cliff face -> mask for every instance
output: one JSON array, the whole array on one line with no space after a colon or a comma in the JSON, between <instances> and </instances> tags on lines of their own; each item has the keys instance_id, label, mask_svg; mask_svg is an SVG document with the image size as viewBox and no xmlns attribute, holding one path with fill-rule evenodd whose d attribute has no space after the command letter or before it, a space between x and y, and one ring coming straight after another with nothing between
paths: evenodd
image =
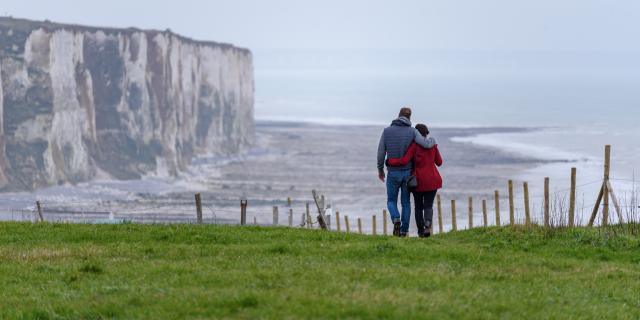
<instances>
[{"instance_id":1,"label":"cliff face","mask_svg":"<svg viewBox=\"0 0 640 320\"><path fill-rule=\"evenodd\" d=\"M175 174L185 167L196 153L233 153L250 144L254 135L253 106L254 91L252 57L250 51L224 44L194 41L169 32L147 31L132 29L104 29L0 18L0 189L31 189L52 184L85 181L103 172L120 179L135 179L147 172Z\"/></svg>"}]
</instances>

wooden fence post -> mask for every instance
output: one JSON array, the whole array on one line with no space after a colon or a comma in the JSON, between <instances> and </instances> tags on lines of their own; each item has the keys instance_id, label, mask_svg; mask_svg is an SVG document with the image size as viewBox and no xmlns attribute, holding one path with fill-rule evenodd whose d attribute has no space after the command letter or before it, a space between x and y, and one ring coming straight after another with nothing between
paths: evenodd
<instances>
[{"instance_id":1,"label":"wooden fence post","mask_svg":"<svg viewBox=\"0 0 640 320\"><path fill-rule=\"evenodd\" d=\"M40 201L36 201L36 204L39 218L40 222L44 222L43 212L42 211L42 207Z\"/></svg>"},{"instance_id":2,"label":"wooden fence post","mask_svg":"<svg viewBox=\"0 0 640 320\"><path fill-rule=\"evenodd\" d=\"M202 224L203 222L202 212L201 195L200 193L196 193L195 196L196 212L197 224Z\"/></svg>"},{"instance_id":3,"label":"wooden fence post","mask_svg":"<svg viewBox=\"0 0 640 320\"><path fill-rule=\"evenodd\" d=\"M372 235L375 236L377 235L377 226L376 215L373 215L372 218Z\"/></svg>"},{"instance_id":4,"label":"wooden fence post","mask_svg":"<svg viewBox=\"0 0 640 320\"><path fill-rule=\"evenodd\" d=\"M468 202L469 209L468 216L468 223L469 229L472 229L473 227L473 198L471 197L469 197Z\"/></svg>"},{"instance_id":5,"label":"wooden fence post","mask_svg":"<svg viewBox=\"0 0 640 320\"><path fill-rule=\"evenodd\" d=\"M388 223L388 217L387 210L385 209L383 209L383 235L386 236L388 235L387 229Z\"/></svg>"},{"instance_id":6,"label":"wooden fence post","mask_svg":"<svg viewBox=\"0 0 640 320\"><path fill-rule=\"evenodd\" d=\"M358 230L359 234L362 234L362 225L361 218L358 218L357 220Z\"/></svg>"},{"instance_id":7,"label":"wooden fence post","mask_svg":"<svg viewBox=\"0 0 640 320\"><path fill-rule=\"evenodd\" d=\"M247 200L241 200L241 212L240 223L241 225L245 225L246 223L246 219L247 207L248 203Z\"/></svg>"},{"instance_id":8,"label":"wooden fence post","mask_svg":"<svg viewBox=\"0 0 640 320\"><path fill-rule=\"evenodd\" d=\"M515 223L515 215L514 200L513 183L512 179L508 181L509 203L509 214L510 224L512 227Z\"/></svg>"},{"instance_id":9,"label":"wooden fence post","mask_svg":"<svg viewBox=\"0 0 640 320\"><path fill-rule=\"evenodd\" d=\"M349 220L347 215L344 216L345 223L345 227L346 233L350 233L350 229Z\"/></svg>"},{"instance_id":10,"label":"wooden fence post","mask_svg":"<svg viewBox=\"0 0 640 320\"><path fill-rule=\"evenodd\" d=\"M500 216L500 206L499 191L497 190L496 189L494 193L495 203L495 214L496 226L500 226L501 225Z\"/></svg>"},{"instance_id":11,"label":"wooden fence post","mask_svg":"<svg viewBox=\"0 0 640 320\"><path fill-rule=\"evenodd\" d=\"M607 227L609 218L609 194L610 192L608 182L609 182L610 168L610 156L611 146L606 144L605 149L605 155L604 172L603 195L603 210L602 225Z\"/></svg>"},{"instance_id":12,"label":"wooden fence post","mask_svg":"<svg viewBox=\"0 0 640 320\"><path fill-rule=\"evenodd\" d=\"M439 234L442 234L443 232L443 220L442 215L441 198L439 194L437 196L437 213L439 230Z\"/></svg>"},{"instance_id":13,"label":"wooden fence post","mask_svg":"<svg viewBox=\"0 0 640 320\"><path fill-rule=\"evenodd\" d=\"M484 227L487 227L488 225L488 216L487 207L487 203L486 199L483 199L482 201L483 219L483 223Z\"/></svg>"},{"instance_id":14,"label":"wooden fence post","mask_svg":"<svg viewBox=\"0 0 640 320\"><path fill-rule=\"evenodd\" d=\"M293 227L293 209L289 209L289 213L288 222L289 227Z\"/></svg>"},{"instance_id":15,"label":"wooden fence post","mask_svg":"<svg viewBox=\"0 0 640 320\"><path fill-rule=\"evenodd\" d=\"M523 182L524 199L525 215L525 225L529 226L530 224L531 226L530 206L529 195L529 191L528 182Z\"/></svg>"},{"instance_id":16,"label":"wooden fence post","mask_svg":"<svg viewBox=\"0 0 640 320\"><path fill-rule=\"evenodd\" d=\"M545 177L544 182L544 227L549 228L550 226L550 194L549 187L550 181L549 177Z\"/></svg>"},{"instance_id":17,"label":"wooden fence post","mask_svg":"<svg viewBox=\"0 0 640 320\"><path fill-rule=\"evenodd\" d=\"M598 196L592 212L592 214L588 223L589 228L590 227L594 225L595 219L597 215L598 210L602 200L604 192L604 184L600 189L599 194Z\"/></svg>"},{"instance_id":18,"label":"wooden fence post","mask_svg":"<svg viewBox=\"0 0 640 320\"><path fill-rule=\"evenodd\" d=\"M306 204L306 218L307 222L306 225L308 229L312 227L311 224L312 221L310 213L310 205L308 201Z\"/></svg>"},{"instance_id":19,"label":"wooden fence post","mask_svg":"<svg viewBox=\"0 0 640 320\"><path fill-rule=\"evenodd\" d=\"M340 212L338 211L337 210L335 215L336 217L336 230L339 232L341 232Z\"/></svg>"},{"instance_id":20,"label":"wooden fence post","mask_svg":"<svg viewBox=\"0 0 640 320\"><path fill-rule=\"evenodd\" d=\"M601 202L604 201L603 206L603 210L602 225L604 226L608 225L609 209L609 193L613 196L614 205L616 208L620 222L623 223L623 218L619 210L619 206L616 199L612 189L609 181L610 169L610 164L611 146L606 144L605 149L604 174L603 184L602 185L592 212L592 214L589 220L589 226L593 226L600 206Z\"/></svg>"},{"instance_id":21,"label":"wooden fence post","mask_svg":"<svg viewBox=\"0 0 640 320\"><path fill-rule=\"evenodd\" d=\"M274 206L273 209L273 225L276 226L279 224L279 210L277 206Z\"/></svg>"},{"instance_id":22,"label":"wooden fence post","mask_svg":"<svg viewBox=\"0 0 640 320\"><path fill-rule=\"evenodd\" d=\"M257 225L257 218L258 217L254 216L254 225Z\"/></svg>"},{"instance_id":23,"label":"wooden fence post","mask_svg":"<svg viewBox=\"0 0 640 320\"><path fill-rule=\"evenodd\" d=\"M576 180L577 170L574 166L572 169L571 167L571 180L570 199L568 223L569 227L574 227L575 215L576 190Z\"/></svg>"},{"instance_id":24,"label":"wooden fence post","mask_svg":"<svg viewBox=\"0 0 640 320\"><path fill-rule=\"evenodd\" d=\"M319 195L315 188L312 192L313 198L316 205L316 207L318 211L317 219L318 227L323 230L328 231L329 229L325 215L326 210L327 208L326 204L325 197L324 195Z\"/></svg>"},{"instance_id":25,"label":"wooden fence post","mask_svg":"<svg viewBox=\"0 0 640 320\"><path fill-rule=\"evenodd\" d=\"M457 224L456 211L455 200L451 200L452 219L452 231L457 231Z\"/></svg>"}]
</instances>

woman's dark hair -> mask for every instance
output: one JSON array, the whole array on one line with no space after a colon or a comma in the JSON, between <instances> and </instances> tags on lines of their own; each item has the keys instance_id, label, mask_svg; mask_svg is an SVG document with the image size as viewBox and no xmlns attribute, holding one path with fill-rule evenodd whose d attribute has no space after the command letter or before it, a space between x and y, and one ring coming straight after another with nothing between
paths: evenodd
<instances>
[{"instance_id":1,"label":"woman's dark hair","mask_svg":"<svg viewBox=\"0 0 640 320\"><path fill-rule=\"evenodd\" d=\"M414 127L421 133L422 136L426 137L429 133L429 131L426 125L424 124L418 124Z\"/></svg>"}]
</instances>

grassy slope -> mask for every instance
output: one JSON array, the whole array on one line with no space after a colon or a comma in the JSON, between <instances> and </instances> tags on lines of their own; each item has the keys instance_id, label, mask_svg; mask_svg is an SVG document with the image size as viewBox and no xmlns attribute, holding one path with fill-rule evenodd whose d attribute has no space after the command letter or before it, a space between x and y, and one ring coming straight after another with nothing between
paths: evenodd
<instances>
[{"instance_id":1,"label":"grassy slope","mask_svg":"<svg viewBox=\"0 0 640 320\"><path fill-rule=\"evenodd\" d=\"M608 241L594 230L576 229L549 235L538 229L529 230L504 228L478 229L438 236L427 240L361 236L291 229L223 226L77 225L40 225L5 223L0 225L0 318L201 318L206 317L265 318L425 318L435 315L439 318L636 318L640 318L640 239L619 237Z\"/></svg>"}]
</instances>

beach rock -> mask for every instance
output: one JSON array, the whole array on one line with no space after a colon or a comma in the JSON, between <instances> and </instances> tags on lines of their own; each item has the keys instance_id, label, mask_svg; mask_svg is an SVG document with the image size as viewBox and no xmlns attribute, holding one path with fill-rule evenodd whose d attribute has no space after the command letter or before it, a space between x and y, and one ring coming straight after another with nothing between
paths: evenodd
<instances>
[{"instance_id":1,"label":"beach rock","mask_svg":"<svg viewBox=\"0 0 640 320\"><path fill-rule=\"evenodd\" d=\"M136 179L147 172L162 175L176 175L188 165L194 155L205 153L235 153L251 144L254 137L253 107L254 91L252 55L249 50L226 44L191 40L168 31L98 28L5 18L0 18L0 148L0 188L7 190L21 190L66 183L75 183L101 177Z\"/></svg>"}]
</instances>

